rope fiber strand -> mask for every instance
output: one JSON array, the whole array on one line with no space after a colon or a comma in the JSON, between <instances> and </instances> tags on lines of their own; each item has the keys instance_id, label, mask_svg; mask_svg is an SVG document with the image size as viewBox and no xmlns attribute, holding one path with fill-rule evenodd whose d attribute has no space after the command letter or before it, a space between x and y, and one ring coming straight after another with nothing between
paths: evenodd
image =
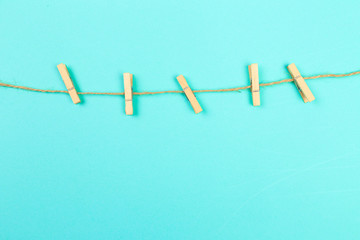
<instances>
[{"instance_id":1,"label":"rope fiber strand","mask_svg":"<svg viewBox=\"0 0 360 240\"><path fill-rule=\"evenodd\" d=\"M68 91L60 90L46 90L27 87L3 83L0 82L0 86L30 91L46 93L64 93L68 94ZM360 74L360 71L344 74L326 74L309 77L304 77L304 79L309 80L313 79L333 77L334 78L351 76ZM193 93L216 92L229 92L247 89L252 87L250 86L245 86L243 87L229 88L225 89L205 90L194 90ZM78 94L83 95L124 95L124 92L78 92ZM182 91L157 91L155 92L133 92L133 95L150 95L170 93L185 93ZM261 87L270 86L288 82L293 82L293 79L285 79L268 83L264 83L260 84Z\"/></svg>"}]
</instances>

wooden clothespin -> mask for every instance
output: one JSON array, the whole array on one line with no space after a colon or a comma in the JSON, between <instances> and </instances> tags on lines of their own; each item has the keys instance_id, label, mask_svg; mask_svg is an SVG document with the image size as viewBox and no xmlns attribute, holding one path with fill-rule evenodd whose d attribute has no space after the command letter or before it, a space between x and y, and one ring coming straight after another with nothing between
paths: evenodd
<instances>
[{"instance_id":1,"label":"wooden clothespin","mask_svg":"<svg viewBox=\"0 0 360 240\"><path fill-rule=\"evenodd\" d=\"M305 103L315 100L315 98L312 93L305 81L303 77L301 75L294 63L292 63L287 67L291 75L294 80L294 82L299 91L302 98Z\"/></svg>"},{"instance_id":2,"label":"wooden clothespin","mask_svg":"<svg viewBox=\"0 0 360 240\"><path fill-rule=\"evenodd\" d=\"M125 111L126 115L133 115L133 88L132 90L133 82L133 74L129 73L125 73L123 74L124 82L124 86L125 104Z\"/></svg>"},{"instance_id":3,"label":"wooden clothespin","mask_svg":"<svg viewBox=\"0 0 360 240\"><path fill-rule=\"evenodd\" d=\"M253 102L253 106L259 106L260 104L260 90L259 81L258 68L258 64L255 63L248 66L250 79L252 96Z\"/></svg>"},{"instance_id":4,"label":"wooden clothespin","mask_svg":"<svg viewBox=\"0 0 360 240\"><path fill-rule=\"evenodd\" d=\"M80 103L80 99L70 76L67 68L65 64L61 63L62 64L57 65L58 71L59 71L62 78L68 91L71 98L74 104Z\"/></svg>"},{"instance_id":5,"label":"wooden clothespin","mask_svg":"<svg viewBox=\"0 0 360 240\"><path fill-rule=\"evenodd\" d=\"M185 94L187 98L191 104L196 114L201 112L202 110L202 109L193 92L189 86L188 85L183 75L179 75L177 78L177 79Z\"/></svg>"}]
</instances>

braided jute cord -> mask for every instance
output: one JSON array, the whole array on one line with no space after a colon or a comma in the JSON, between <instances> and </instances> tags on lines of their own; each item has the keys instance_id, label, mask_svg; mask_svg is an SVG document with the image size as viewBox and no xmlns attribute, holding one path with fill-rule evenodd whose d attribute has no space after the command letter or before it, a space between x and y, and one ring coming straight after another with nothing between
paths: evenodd
<instances>
[{"instance_id":1,"label":"braided jute cord","mask_svg":"<svg viewBox=\"0 0 360 240\"><path fill-rule=\"evenodd\" d=\"M40 92L45 93L64 93L68 94L68 91L58 90L46 90L33 88L22 86L13 85L4 83L0 83L0 86L19 89L30 91ZM351 76L360 74L360 71L344 74L326 74L309 77L304 77L306 80L322 78L332 77L336 78L341 77ZM243 87L229 88L225 89L205 90L194 90L193 92L197 93L208 92L229 92L247 89L252 86L245 86ZM78 92L78 94L85 95L124 95L124 92ZM185 93L182 91L158 91L156 92L133 92L133 95L149 95L169 93ZM260 84L261 87L270 86L293 81L293 79L285 79L268 83L264 83Z\"/></svg>"}]
</instances>

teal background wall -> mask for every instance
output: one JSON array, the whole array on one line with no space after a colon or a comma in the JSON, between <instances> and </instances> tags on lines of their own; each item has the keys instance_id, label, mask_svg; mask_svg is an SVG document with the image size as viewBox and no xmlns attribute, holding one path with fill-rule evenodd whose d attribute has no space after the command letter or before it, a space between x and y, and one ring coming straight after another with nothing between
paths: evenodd
<instances>
[{"instance_id":1,"label":"teal background wall","mask_svg":"<svg viewBox=\"0 0 360 240\"><path fill-rule=\"evenodd\" d=\"M227 93L202 93L196 95L205 112L196 115L182 93L134 97L135 116L125 116L123 96L81 96L82 104L74 105L68 95L37 93L0 87L0 239L277 239L358 239L360 235L360 151L359 147L360 123L360 76L344 78L310 80L308 84L317 100L305 105L293 83L261 88L261 107L253 107L249 90ZM247 64L258 63L261 83L290 78L285 66L294 62L304 76L332 73L347 73L360 69L359 1L294 1L236 0L214 1L199 0L167 1L108 0L100 1L0 0L0 82L44 89L66 90L55 65L66 63L79 91L123 91L122 72L134 73L134 91L181 90L175 77L183 73L192 89L212 89L245 86L249 84Z\"/></svg>"}]
</instances>

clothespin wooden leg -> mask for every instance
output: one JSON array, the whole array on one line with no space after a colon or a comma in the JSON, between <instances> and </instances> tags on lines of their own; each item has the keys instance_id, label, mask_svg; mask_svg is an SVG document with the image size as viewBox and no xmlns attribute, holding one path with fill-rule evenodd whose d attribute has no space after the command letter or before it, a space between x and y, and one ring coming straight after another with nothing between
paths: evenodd
<instances>
[{"instance_id":1,"label":"clothespin wooden leg","mask_svg":"<svg viewBox=\"0 0 360 240\"><path fill-rule=\"evenodd\" d=\"M299 91L302 98L305 103L313 101L315 98L312 93L305 81L303 77L301 75L294 63L292 63L287 67L293 79L296 86Z\"/></svg>"},{"instance_id":2,"label":"clothespin wooden leg","mask_svg":"<svg viewBox=\"0 0 360 240\"><path fill-rule=\"evenodd\" d=\"M202 110L202 109L193 92L189 86L188 85L183 75L179 75L177 78L177 79L185 94L190 103L194 110L196 114L201 112Z\"/></svg>"},{"instance_id":3,"label":"clothespin wooden leg","mask_svg":"<svg viewBox=\"0 0 360 240\"><path fill-rule=\"evenodd\" d=\"M253 106L259 106L260 104L260 88L259 81L258 68L258 64L252 64L248 66L250 79L252 96L253 102Z\"/></svg>"},{"instance_id":4,"label":"clothespin wooden leg","mask_svg":"<svg viewBox=\"0 0 360 240\"><path fill-rule=\"evenodd\" d=\"M124 80L125 104L125 111L126 115L133 115L133 92L132 88L133 84L133 75L129 73L124 73L123 76Z\"/></svg>"},{"instance_id":5,"label":"clothespin wooden leg","mask_svg":"<svg viewBox=\"0 0 360 240\"><path fill-rule=\"evenodd\" d=\"M67 68L66 65L61 63L62 64L57 65L57 67L63 80L71 98L74 104L80 103L80 99L70 76Z\"/></svg>"}]
</instances>

